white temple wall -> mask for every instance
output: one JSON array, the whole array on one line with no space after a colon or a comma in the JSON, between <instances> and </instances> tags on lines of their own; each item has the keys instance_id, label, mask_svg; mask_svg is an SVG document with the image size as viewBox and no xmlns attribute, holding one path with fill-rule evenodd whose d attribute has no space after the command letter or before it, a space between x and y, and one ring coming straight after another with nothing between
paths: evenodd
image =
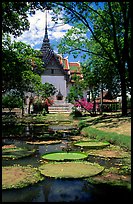
<instances>
[{"instance_id":1,"label":"white temple wall","mask_svg":"<svg viewBox=\"0 0 133 204\"><path fill-rule=\"evenodd\" d=\"M57 90L58 90L55 95L57 95L57 94L60 88L61 95L62 93L63 97L64 101L67 95L66 86L66 79L65 81L64 76L51 76L45 75L47 76L42 75L41 77L42 81L42 84L46 83L46 82L54 85Z\"/></svg>"}]
</instances>

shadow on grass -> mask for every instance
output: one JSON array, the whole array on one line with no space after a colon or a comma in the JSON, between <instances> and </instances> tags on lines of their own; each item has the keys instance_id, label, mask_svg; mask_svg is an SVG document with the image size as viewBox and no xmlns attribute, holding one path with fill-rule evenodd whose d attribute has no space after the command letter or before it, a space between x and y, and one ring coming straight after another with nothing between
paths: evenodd
<instances>
[{"instance_id":1,"label":"shadow on grass","mask_svg":"<svg viewBox=\"0 0 133 204\"><path fill-rule=\"evenodd\" d=\"M86 115L86 118L85 116L83 120L79 119L82 121L79 122L82 127L82 128L88 126L92 126L98 124L102 123L101 124L100 128L101 127L105 127L105 126L110 128L117 127L118 127L120 123L126 122L130 122L131 120L131 118L126 116L124 117L120 115L122 114L114 114L110 115L108 114L104 114L96 117L89 117L89 119Z\"/></svg>"}]
</instances>

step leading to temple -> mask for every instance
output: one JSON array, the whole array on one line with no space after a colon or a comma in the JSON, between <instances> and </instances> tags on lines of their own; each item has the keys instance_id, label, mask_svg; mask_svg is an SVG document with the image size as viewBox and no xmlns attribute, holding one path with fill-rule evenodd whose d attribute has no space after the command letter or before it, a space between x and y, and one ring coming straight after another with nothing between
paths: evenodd
<instances>
[{"instance_id":1,"label":"step leading to temple","mask_svg":"<svg viewBox=\"0 0 133 204\"><path fill-rule=\"evenodd\" d=\"M62 101L55 101L53 105L51 106L49 106L49 113L71 113L72 112L72 108L74 106L70 103L69 103Z\"/></svg>"}]
</instances>

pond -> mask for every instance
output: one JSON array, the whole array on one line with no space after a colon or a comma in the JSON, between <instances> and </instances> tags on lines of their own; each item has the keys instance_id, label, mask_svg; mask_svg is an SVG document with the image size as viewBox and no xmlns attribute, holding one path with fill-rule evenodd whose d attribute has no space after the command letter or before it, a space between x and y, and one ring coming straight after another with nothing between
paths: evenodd
<instances>
[{"instance_id":1,"label":"pond","mask_svg":"<svg viewBox=\"0 0 133 204\"><path fill-rule=\"evenodd\" d=\"M47 177L42 181L38 182L38 183L31 186L26 187L22 189L2 190L2 202L88 202L88 203L105 201L108 200L114 202L118 199L120 203L120 201L127 201L131 195L130 191L123 187L115 187L105 184L92 184L85 179L61 179L47 178ZM27 126L21 125L16 128L11 127L7 128L3 127L3 131L2 140L3 144L13 144L19 147L25 147L29 149L36 149L36 152L32 155L27 157L14 160L10 160L2 159L2 166L10 166L16 164L24 166L29 165L36 167L40 166L42 162L41 156L46 153L55 152L65 151L69 147L71 151L80 151L80 148L73 145L71 139L71 135L69 135L69 132L62 131L62 138L60 134L61 143L55 144L47 144L43 145L37 144L28 144L27 141L31 141L40 138L43 134L43 140L45 134L49 134L53 136L55 132L54 131L54 126L52 126L53 130L51 132L51 128L41 125L37 126L29 125ZM113 158L107 159L100 157L93 156L89 156L87 161L92 162L96 162L105 167L108 168L119 165L120 163L120 159ZM61 127L56 126L55 131L61 130ZM65 126L62 130L66 130Z\"/></svg>"},{"instance_id":2,"label":"pond","mask_svg":"<svg viewBox=\"0 0 133 204\"><path fill-rule=\"evenodd\" d=\"M119 188L109 187L105 185L97 186L92 185L86 181L84 180L75 179L75 180L69 179L71 180L65 179L51 179L47 178L43 181L35 185L21 189L15 190L6 190L2 192L2 202L86 202L91 203L96 202L100 203L101 202L106 203L110 202L115 203L115 201L119 200L119 202L125 201L126 202L129 198L129 193L126 189L122 188Z\"/></svg>"}]
</instances>

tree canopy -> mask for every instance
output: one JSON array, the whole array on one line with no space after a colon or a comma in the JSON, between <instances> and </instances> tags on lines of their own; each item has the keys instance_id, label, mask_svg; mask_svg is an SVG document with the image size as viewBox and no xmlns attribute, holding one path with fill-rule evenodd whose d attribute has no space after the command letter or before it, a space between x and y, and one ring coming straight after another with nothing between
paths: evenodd
<instances>
[{"instance_id":1,"label":"tree canopy","mask_svg":"<svg viewBox=\"0 0 133 204\"><path fill-rule=\"evenodd\" d=\"M21 35L25 30L29 29L28 14L33 15L36 9L49 9L53 10L53 19L55 23L60 16L64 23L70 23L73 27L66 34L59 45L59 52L63 54L68 53L66 54L72 53L75 57L80 54L81 54L84 59L87 66L83 65L83 71L85 75L86 84L91 87L93 78L93 86L98 87L101 82L104 87L113 91L116 86L115 91L116 96L120 89L122 100L122 114L126 116L127 110L127 105L126 94L127 90L130 91L132 78L131 80L132 49L131 45L132 39L131 26L132 28L131 17L131 2L16 2L2 2L2 34L13 34L15 37ZM39 53L29 47L26 48L23 43L11 43L9 37L4 37L3 45L2 47L3 61L2 66L3 82L2 86L4 91L12 87L17 89L21 87L26 90L33 88L32 82L35 80L30 79L30 86L25 87L24 76L27 83L28 76L34 76L29 72L32 72L31 65L33 65L37 72L41 73L38 68L41 67L41 62L36 57ZM14 76L11 74L14 73Z\"/></svg>"},{"instance_id":2,"label":"tree canopy","mask_svg":"<svg viewBox=\"0 0 133 204\"><path fill-rule=\"evenodd\" d=\"M93 70L96 69L98 70L103 80L105 72L109 77L110 69L112 69L114 74L111 78L117 79L113 81L112 85L114 88L116 81L119 88L119 85L121 89L122 101L122 114L126 116L127 110L126 92L130 90L131 86L131 55L132 51L131 46L132 37L131 32L131 6L130 2L55 2L50 4L55 14L54 18L55 22L59 17L58 13L62 13L63 18L65 23L70 23L73 25L72 29L68 31L62 40L59 46L59 52L64 53L73 53L75 56L82 53L84 54L81 56L91 63L93 58Z\"/></svg>"},{"instance_id":3,"label":"tree canopy","mask_svg":"<svg viewBox=\"0 0 133 204\"><path fill-rule=\"evenodd\" d=\"M30 24L28 20L28 14L33 15L34 15L36 10L39 9L43 9L39 2L14 2L2 1L2 34L11 34L15 37L20 36L24 31L29 29Z\"/></svg>"},{"instance_id":4,"label":"tree canopy","mask_svg":"<svg viewBox=\"0 0 133 204\"><path fill-rule=\"evenodd\" d=\"M21 92L22 91L28 91L33 88L33 83L39 83L40 77L41 76L37 75L34 71L34 67L40 73L43 69L42 64L43 66L43 64L42 60L37 57L40 53L40 51L35 50L30 47L30 46L25 44L25 43L15 41L11 43L11 40L9 36L3 37L2 48L3 59L2 64L2 88L3 92L8 91L12 89L15 89Z\"/></svg>"}]
</instances>

